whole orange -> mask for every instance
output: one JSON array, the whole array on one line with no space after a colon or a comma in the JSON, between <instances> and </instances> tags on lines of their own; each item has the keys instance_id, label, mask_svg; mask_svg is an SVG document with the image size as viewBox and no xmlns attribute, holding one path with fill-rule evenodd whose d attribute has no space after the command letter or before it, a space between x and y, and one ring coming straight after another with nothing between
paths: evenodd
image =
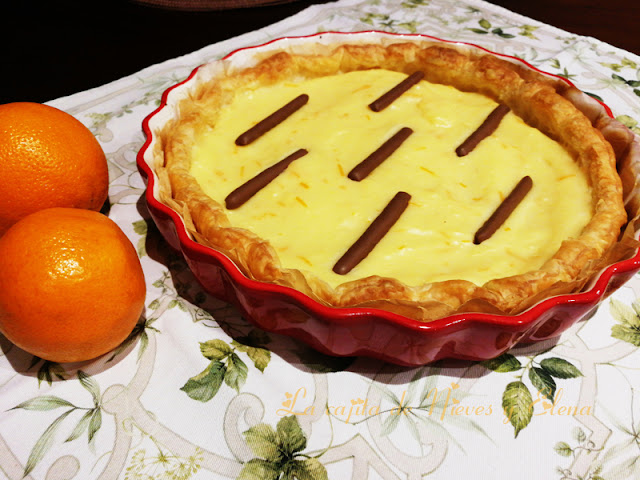
<instances>
[{"instance_id":1,"label":"whole orange","mask_svg":"<svg viewBox=\"0 0 640 480\"><path fill-rule=\"evenodd\" d=\"M100 145L89 129L73 116L53 107L37 103L17 102L0 105L0 236L14 223L28 214L48 207L73 207L99 211L107 198L109 178L106 157Z\"/></svg>"},{"instance_id":2,"label":"whole orange","mask_svg":"<svg viewBox=\"0 0 640 480\"><path fill-rule=\"evenodd\" d=\"M35 356L57 362L73 362L93 359L117 347L133 330L144 306L146 288L143 272L135 248L115 222L98 212L71 208L51 208L32 213L15 224L0 239L0 331L14 344Z\"/></svg>"}]
</instances>

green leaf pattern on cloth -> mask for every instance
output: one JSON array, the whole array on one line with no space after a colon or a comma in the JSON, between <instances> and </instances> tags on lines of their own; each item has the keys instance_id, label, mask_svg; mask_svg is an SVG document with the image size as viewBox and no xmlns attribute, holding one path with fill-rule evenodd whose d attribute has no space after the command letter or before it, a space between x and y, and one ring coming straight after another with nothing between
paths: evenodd
<instances>
[{"instance_id":1,"label":"green leaf pattern on cloth","mask_svg":"<svg viewBox=\"0 0 640 480\"><path fill-rule=\"evenodd\" d=\"M305 457L301 452L307 446L307 439L295 416L287 416L279 420L275 430L270 425L264 424L258 424L244 432L247 443L258 458L254 458L245 463L237 480L248 480L261 478L312 480L328 480L326 469L316 457Z\"/></svg>"},{"instance_id":2,"label":"green leaf pattern on cloth","mask_svg":"<svg viewBox=\"0 0 640 480\"><path fill-rule=\"evenodd\" d=\"M543 478L605 480L640 478L639 439L640 279L637 275L610 297L589 320L574 325L557 340L519 346L491 360L480 362L445 361L419 368L401 368L370 359L328 357L296 341L256 329L237 309L212 297L198 285L183 258L165 244L140 198L145 188L134 161L144 141L140 122L158 106L163 90L187 76L194 67L239 48L285 36L306 35L325 30L349 32L376 29L399 33L422 33L454 41L477 43L488 49L524 59L540 69L569 79L585 92L608 103L619 121L640 133L640 58L591 38L579 37L477 0L344 0L311 8L287 20L151 68L91 92L84 92L51 102L84 122L100 140L109 160L110 186L108 215L118 223L135 246L143 264L148 288L145 314L124 343L108 355L81 365L61 365L27 355L0 337L1 359L0 470L7 478L109 480L289 479L522 478L528 480Z\"/></svg>"}]
</instances>

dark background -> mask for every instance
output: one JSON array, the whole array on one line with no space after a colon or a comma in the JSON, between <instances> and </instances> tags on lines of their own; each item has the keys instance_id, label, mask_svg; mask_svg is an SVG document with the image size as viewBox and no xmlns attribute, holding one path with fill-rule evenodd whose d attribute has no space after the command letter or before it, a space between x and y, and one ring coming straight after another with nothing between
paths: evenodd
<instances>
[{"instance_id":1,"label":"dark background","mask_svg":"<svg viewBox=\"0 0 640 480\"><path fill-rule=\"evenodd\" d=\"M0 77L0 103L19 101L43 102L98 86L134 73L148 66L194 51L203 47L280 21L314 4L329 3L329 0L297 0L284 4L217 11L188 11L153 7L131 0L80 1L75 0L41 1L19 0L1 3L0 11L0 39L2 43ZM494 0L493 3L573 33L591 36L640 55L640 0L542 0L512 1Z\"/></svg>"}]
</instances>

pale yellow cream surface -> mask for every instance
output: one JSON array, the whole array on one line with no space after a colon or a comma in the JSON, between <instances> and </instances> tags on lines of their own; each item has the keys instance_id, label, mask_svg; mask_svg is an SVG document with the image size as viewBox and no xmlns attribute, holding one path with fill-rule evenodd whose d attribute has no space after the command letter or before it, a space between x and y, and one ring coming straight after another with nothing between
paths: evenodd
<instances>
[{"instance_id":1,"label":"pale yellow cream surface","mask_svg":"<svg viewBox=\"0 0 640 480\"><path fill-rule=\"evenodd\" d=\"M394 277L410 285L453 279L465 279L480 285L491 279L514 275L538 268L558 249L562 241L579 234L592 215L591 197L586 178L562 147L509 112L496 131L466 157L458 158L454 150L486 117L496 105L493 100L478 94L461 92L453 88L421 81L381 113L373 113L367 105L406 77L400 73L382 70L369 70L239 92L231 105L223 111L216 125L199 139L194 150L191 170L207 195L223 204L226 196L244 182L301 147L310 153L292 163L286 171L237 210L227 211L231 224L251 230L274 245L283 266L312 272L332 285L372 275ZM406 191L412 198L407 209L385 237L361 263L345 276L333 273L333 265L354 242L398 191ZM524 175L532 176L534 187L495 235L480 245L473 245L473 235ZM303 92L309 95L309 102L280 125L248 146L235 146L235 139L244 131ZM349 180L346 174L404 125L415 131L398 150L362 182Z\"/></svg>"}]
</instances>

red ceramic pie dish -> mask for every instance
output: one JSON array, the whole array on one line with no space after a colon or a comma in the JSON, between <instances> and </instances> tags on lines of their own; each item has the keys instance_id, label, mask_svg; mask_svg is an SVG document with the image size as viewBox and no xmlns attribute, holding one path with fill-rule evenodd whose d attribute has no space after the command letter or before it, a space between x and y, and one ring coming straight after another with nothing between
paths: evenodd
<instances>
[{"instance_id":1,"label":"red ceramic pie dish","mask_svg":"<svg viewBox=\"0 0 640 480\"><path fill-rule=\"evenodd\" d=\"M195 277L207 292L236 306L246 318L264 330L294 337L327 354L341 356L369 356L405 366L423 365L444 358L482 360L495 357L520 342L535 342L556 337L576 322L588 316L605 299L640 269L640 252L607 267L581 292L547 298L518 315L499 315L483 313L465 313L453 315L425 323L386 310L359 307L349 308L328 307L292 288L253 280L245 276L228 257L213 249L196 242L189 233L181 215L158 199L158 180L153 165L154 131L171 117L171 106L194 79L197 68L187 79L164 92L160 106L144 120L143 125L146 141L137 157L138 168L147 183L145 197L151 216L169 245L182 253ZM279 39L260 46L235 51L226 57L247 55L262 49L275 49L281 44L302 41L319 41L334 42L379 36L407 39L427 39L431 41L445 41L422 35L398 35L376 32L339 33L325 32L311 36ZM520 59L499 55L511 60L535 69ZM469 48L482 48L474 45L465 45Z\"/></svg>"}]
</instances>

